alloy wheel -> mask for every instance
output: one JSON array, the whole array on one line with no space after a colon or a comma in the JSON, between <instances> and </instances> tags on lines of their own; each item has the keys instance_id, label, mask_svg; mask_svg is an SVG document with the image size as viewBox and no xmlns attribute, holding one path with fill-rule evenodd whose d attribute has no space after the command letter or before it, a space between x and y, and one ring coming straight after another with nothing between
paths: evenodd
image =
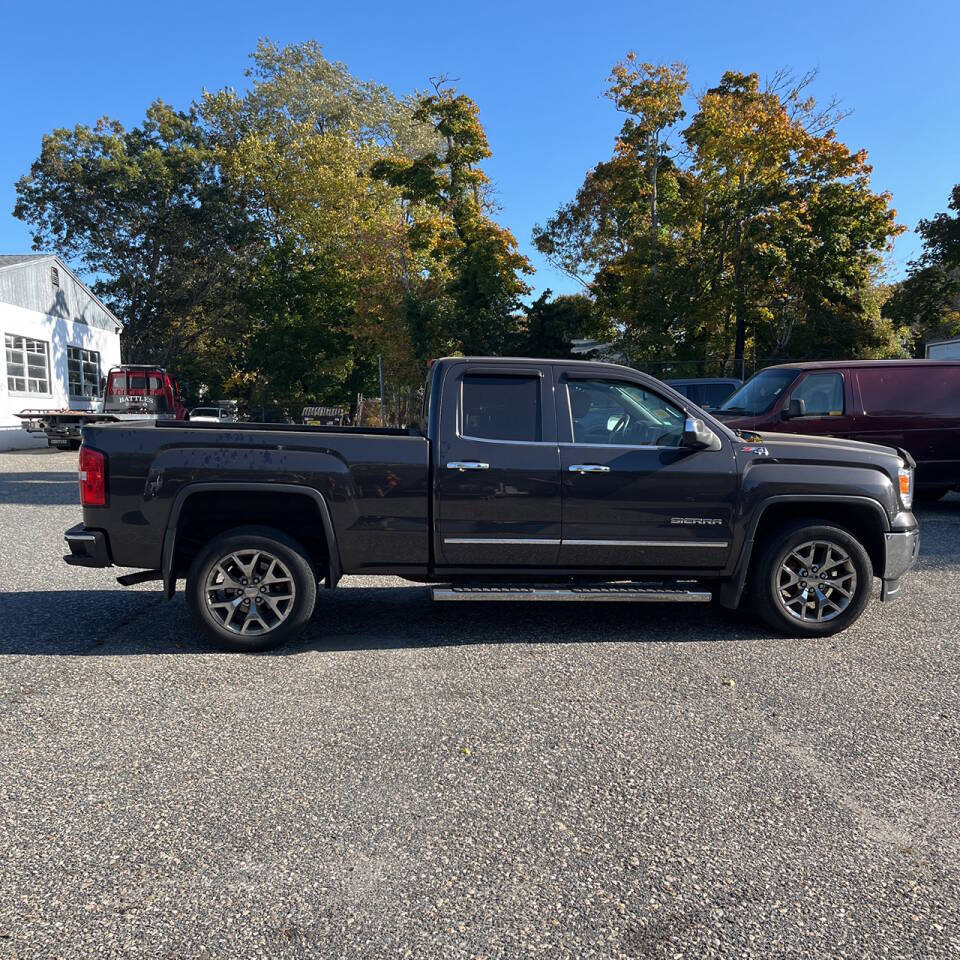
<instances>
[{"instance_id":1,"label":"alloy wheel","mask_svg":"<svg viewBox=\"0 0 960 960\"><path fill-rule=\"evenodd\" d=\"M223 628L235 634L246 636L269 634L286 621L294 607L296 588L291 572L279 558L264 550L241 550L227 554L212 565L204 583L204 598L209 615Z\"/></svg>"},{"instance_id":2,"label":"alloy wheel","mask_svg":"<svg viewBox=\"0 0 960 960\"><path fill-rule=\"evenodd\" d=\"M857 589L857 574L849 553L835 543L823 540L811 540L791 549L783 559L776 575L776 597L781 606L791 618L806 622L827 622L834 619L845 611L853 600Z\"/></svg>"}]
</instances>

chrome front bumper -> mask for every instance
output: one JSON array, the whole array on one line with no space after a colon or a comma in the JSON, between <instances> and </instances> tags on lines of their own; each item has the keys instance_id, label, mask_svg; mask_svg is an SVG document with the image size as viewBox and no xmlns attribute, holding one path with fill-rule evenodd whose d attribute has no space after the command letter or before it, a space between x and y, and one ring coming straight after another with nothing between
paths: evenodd
<instances>
[{"instance_id":1,"label":"chrome front bumper","mask_svg":"<svg viewBox=\"0 0 960 960\"><path fill-rule=\"evenodd\" d=\"M902 576L916 564L919 546L919 529L910 531L885 533L884 538L884 564L880 600L885 601L894 600L899 595Z\"/></svg>"}]
</instances>

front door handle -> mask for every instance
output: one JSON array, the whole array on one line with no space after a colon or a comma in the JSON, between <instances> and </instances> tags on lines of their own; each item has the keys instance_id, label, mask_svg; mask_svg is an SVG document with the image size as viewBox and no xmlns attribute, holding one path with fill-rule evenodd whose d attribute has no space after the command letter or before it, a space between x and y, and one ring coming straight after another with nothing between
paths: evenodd
<instances>
[{"instance_id":1,"label":"front door handle","mask_svg":"<svg viewBox=\"0 0 960 960\"><path fill-rule=\"evenodd\" d=\"M447 463L447 469L463 472L468 470L475 471L489 469L489 464L484 462L474 461L452 461Z\"/></svg>"},{"instance_id":2,"label":"front door handle","mask_svg":"<svg viewBox=\"0 0 960 960\"><path fill-rule=\"evenodd\" d=\"M581 474L592 473L610 473L610 467L606 465L592 464L577 464L568 466L569 471Z\"/></svg>"}]
</instances>

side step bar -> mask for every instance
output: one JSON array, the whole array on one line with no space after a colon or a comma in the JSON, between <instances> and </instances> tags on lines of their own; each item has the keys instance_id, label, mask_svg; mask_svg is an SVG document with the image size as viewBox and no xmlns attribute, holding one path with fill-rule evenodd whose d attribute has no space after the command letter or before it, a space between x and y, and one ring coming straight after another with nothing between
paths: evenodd
<instances>
[{"instance_id":1,"label":"side step bar","mask_svg":"<svg viewBox=\"0 0 960 960\"><path fill-rule=\"evenodd\" d=\"M682 588L667 588L656 586L610 584L606 585L577 587L525 586L446 586L432 588L432 599L436 601L529 601L648 602L711 602L712 594L709 590Z\"/></svg>"}]
</instances>

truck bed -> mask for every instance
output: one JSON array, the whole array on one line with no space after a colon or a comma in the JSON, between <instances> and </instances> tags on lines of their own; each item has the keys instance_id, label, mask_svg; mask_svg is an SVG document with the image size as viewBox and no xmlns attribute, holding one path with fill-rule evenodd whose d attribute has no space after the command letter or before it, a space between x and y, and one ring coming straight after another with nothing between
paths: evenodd
<instances>
[{"instance_id":1,"label":"truck bed","mask_svg":"<svg viewBox=\"0 0 960 960\"><path fill-rule=\"evenodd\" d=\"M160 568L167 528L180 522L182 531L193 521L178 516L185 495L201 490L213 509L234 491L288 492L298 489L319 492L328 508L336 531L342 569L345 573L382 569L424 571L429 565L429 441L400 429L310 426L282 424L156 421L147 423L92 424L84 429L84 443L105 453L109 464L109 502L106 508L85 507L84 523L108 531L114 564L125 566Z\"/></svg>"}]
</instances>

